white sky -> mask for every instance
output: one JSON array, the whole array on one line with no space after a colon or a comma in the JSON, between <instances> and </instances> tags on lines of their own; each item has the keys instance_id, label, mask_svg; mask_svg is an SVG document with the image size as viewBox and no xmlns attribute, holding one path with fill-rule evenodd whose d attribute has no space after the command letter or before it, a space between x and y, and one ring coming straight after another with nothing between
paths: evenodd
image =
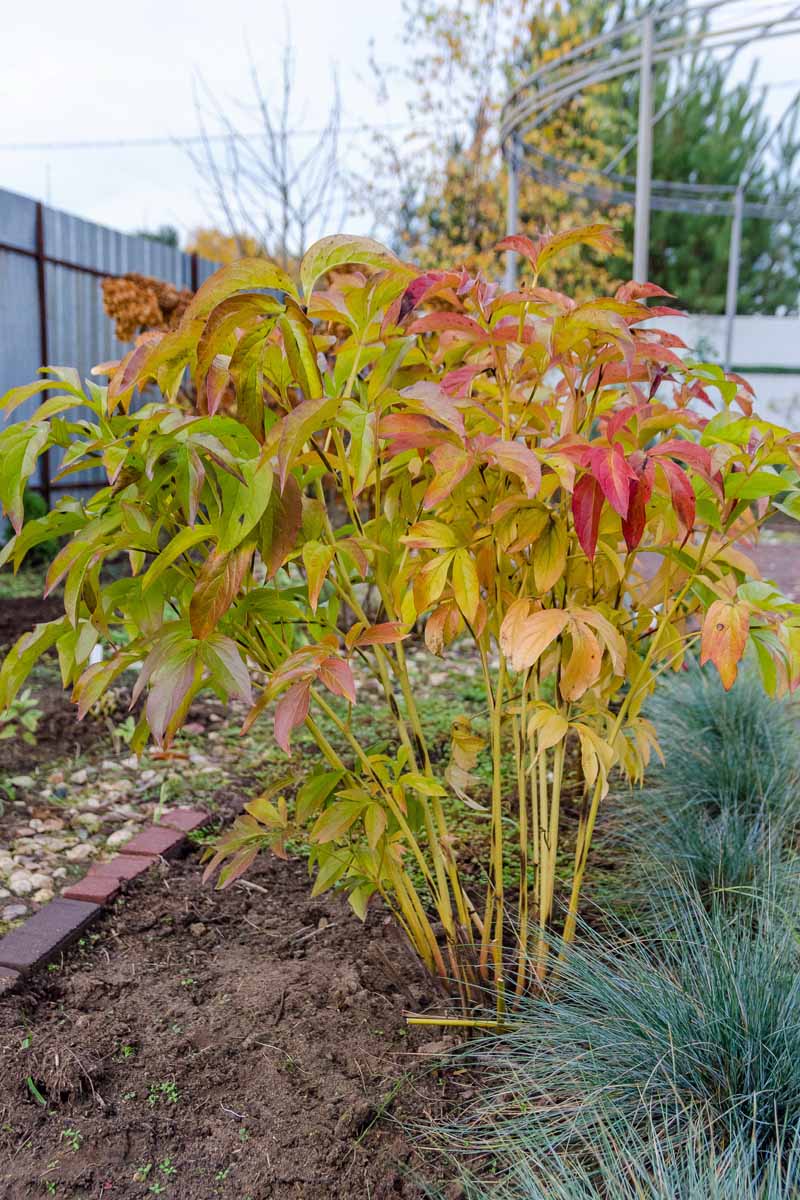
<instances>
[{"instance_id":1,"label":"white sky","mask_svg":"<svg viewBox=\"0 0 800 1200\"><path fill-rule=\"evenodd\" d=\"M404 122L407 118L403 94L395 93L388 104L376 108L368 64L371 39L379 60L401 65L409 50L402 43L402 12L399 0L187 0L137 0L123 4L100 0L29 0L28 5L0 0L0 42L4 52L0 77L0 143L91 140L189 135L197 132L192 93L192 77L200 73L219 97L248 97L248 46L265 79L278 81L287 7L297 54L298 125L314 128L324 121L332 64L339 69L345 123ZM191 166L181 149L170 147L145 149L0 151L0 187L44 199L59 208L120 229L174 224L183 232L213 219ZM800 36L771 41L739 57L737 77L757 55L761 60L759 78L774 84L792 80L800 89ZM767 18L786 6L768 0L739 0L725 15L726 25L750 18ZM770 110L779 112L794 93L788 86L770 91ZM364 135L355 137L348 151L357 157L364 146ZM352 232L366 231L364 218L347 222Z\"/></svg>"}]
</instances>

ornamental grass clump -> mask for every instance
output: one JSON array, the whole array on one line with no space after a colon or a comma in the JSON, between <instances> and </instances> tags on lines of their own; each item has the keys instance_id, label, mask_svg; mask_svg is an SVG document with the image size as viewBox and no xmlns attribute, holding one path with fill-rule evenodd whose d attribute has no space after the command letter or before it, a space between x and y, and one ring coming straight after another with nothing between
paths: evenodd
<instances>
[{"instance_id":1,"label":"ornamental grass clump","mask_svg":"<svg viewBox=\"0 0 800 1200\"><path fill-rule=\"evenodd\" d=\"M121 363L101 365L107 387L59 367L2 399L7 414L35 393L48 393L37 412L0 434L0 500L18 531L0 558L17 566L42 537L65 539L47 578L48 591L64 584L64 615L21 639L0 672L0 706L8 705L39 655L54 646L81 715L126 671L137 671L133 702L144 701L132 745L168 747L202 688L247 705L246 729L269 712L288 763L281 785L249 803L209 864L223 885L237 878L263 846L283 855L288 838L309 845L315 892L338 886L361 917L377 892L425 964L468 1004L492 989L498 1011L547 976L561 833L561 798L570 762L578 762L585 786L563 936L572 942L595 820L613 771L640 782L656 738L642 707L661 675L677 667L696 644L730 687L747 644L753 645L767 691L794 687L800 678L800 609L761 581L739 542L755 535L780 495L788 512L800 511L800 438L756 416L746 382L688 358L681 339L650 324L670 312L655 284L625 283L615 294L579 303L545 285L554 258L584 245L601 256L615 246L610 229L591 226L571 232L505 239L527 264L528 276L512 293L460 268L422 272L367 238L327 237L307 251L296 282L266 260L243 258L204 282L173 330L145 332ZM484 681L487 746L478 727L455 713L448 763L435 763L409 678L404 642L420 624L431 655L445 656L456 639L470 640ZM99 465L108 480L93 496L64 497L48 516L21 526L23 486L48 448L61 454L60 478ZM464 872L453 832L452 807L466 803L481 754L491 762L490 849L484 871ZM378 754L350 720L357 666L376 679L396 733ZM319 748L318 764L292 757L291 733L304 724ZM509 895L504 875L508 838L520 863L519 886ZM124 554L130 573L106 582L103 563ZM108 650L103 663L89 663L98 639ZM510 790L502 758L508 747L513 755Z\"/></svg>"},{"instance_id":2,"label":"ornamental grass clump","mask_svg":"<svg viewBox=\"0 0 800 1200\"><path fill-rule=\"evenodd\" d=\"M727 892L733 899L739 891L764 883L792 852L800 824L800 711L791 696L766 698L754 667L741 671L734 686L726 692L716 674L690 661L687 670L669 677L649 701L647 712L656 729L665 762L649 771L647 785L632 796L619 799L624 836L634 852L634 874L643 875L635 863L650 859L668 880L677 872L691 880L700 893ZM652 868L645 873L651 886L657 874Z\"/></svg>"},{"instance_id":3,"label":"ornamental grass clump","mask_svg":"<svg viewBox=\"0 0 800 1200\"><path fill-rule=\"evenodd\" d=\"M464 1200L797 1200L800 1174L800 1139L788 1139L765 1167L751 1142L735 1142L726 1147L717 1146L701 1122L692 1123L678 1146L663 1147L658 1132L651 1128L643 1134L620 1123L597 1131L594 1144L585 1147L583 1153L564 1156L551 1150L542 1156L540 1145L507 1157L502 1175L491 1182L467 1176L463 1180ZM430 1198L441 1199L435 1191Z\"/></svg>"},{"instance_id":4,"label":"ornamental grass clump","mask_svg":"<svg viewBox=\"0 0 800 1200\"><path fill-rule=\"evenodd\" d=\"M793 1196L800 1193L800 969L797 891L772 884L766 891L742 899L735 910L714 903L709 911L692 890L675 889L672 919L645 944L618 933L615 945L588 930L578 945L564 949L557 973L541 998L525 998L510 1030L469 1046L464 1061L481 1073L481 1094L455 1128L443 1131L446 1146L467 1159L480 1154L511 1185L501 1196Z\"/></svg>"}]
</instances>

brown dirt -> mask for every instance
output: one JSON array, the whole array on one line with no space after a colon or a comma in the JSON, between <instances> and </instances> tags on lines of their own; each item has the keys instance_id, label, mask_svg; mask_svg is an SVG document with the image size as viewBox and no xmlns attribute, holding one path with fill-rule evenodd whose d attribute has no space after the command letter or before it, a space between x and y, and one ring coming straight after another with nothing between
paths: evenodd
<instances>
[{"instance_id":1,"label":"brown dirt","mask_svg":"<svg viewBox=\"0 0 800 1200\"><path fill-rule=\"evenodd\" d=\"M142 1200L154 1194L169 1200L384 1200L422 1197L415 1173L427 1174L400 1122L439 1113L454 1085L432 1068L447 1045L439 1033L408 1030L402 1012L434 1002L432 988L378 905L363 926L337 896L311 900L305 864L264 859L248 876L255 888L238 885L221 894L201 885L196 858L166 866L129 896L60 967L33 978L21 994L0 998L0 1194L7 1200L53 1195L77 1199ZM47 1102L36 1103L28 1078Z\"/></svg>"},{"instance_id":2,"label":"brown dirt","mask_svg":"<svg viewBox=\"0 0 800 1200\"><path fill-rule=\"evenodd\" d=\"M5 651L19 636L33 628L35 624L52 620L63 615L63 597L54 595L44 600L35 596L0 598L0 649Z\"/></svg>"}]
</instances>

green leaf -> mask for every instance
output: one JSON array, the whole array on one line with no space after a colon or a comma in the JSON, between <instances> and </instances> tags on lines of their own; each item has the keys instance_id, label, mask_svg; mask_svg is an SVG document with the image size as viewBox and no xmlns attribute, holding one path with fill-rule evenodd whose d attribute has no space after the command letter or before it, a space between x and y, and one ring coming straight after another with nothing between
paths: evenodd
<instances>
[{"instance_id":1,"label":"green leaf","mask_svg":"<svg viewBox=\"0 0 800 1200\"><path fill-rule=\"evenodd\" d=\"M307 399L319 399L323 394L322 381L317 363L317 353L313 341L310 321L294 306L289 306L285 314L279 318L278 324L284 339L284 348L294 375Z\"/></svg>"},{"instance_id":2,"label":"green leaf","mask_svg":"<svg viewBox=\"0 0 800 1200\"><path fill-rule=\"evenodd\" d=\"M150 566L141 581L142 593L146 592L180 556L200 543L211 539L214 535L214 529L207 525L195 525L181 530L167 545Z\"/></svg>"},{"instance_id":3,"label":"green leaf","mask_svg":"<svg viewBox=\"0 0 800 1200\"><path fill-rule=\"evenodd\" d=\"M388 819L385 809L379 803L371 803L364 814L364 822L365 832L369 846L374 850L386 830Z\"/></svg>"},{"instance_id":4,"label":"green leaf","mask_svg":"<svg viewBox=\"0 0 800 1200\"><path fill-rule=\"evenodd\" d=\"M23 635L6 654L0 669L0 711L9 707L23 683L40 657L55 644L61 635L70 628L66 617L49 622L37 624L33 630Z\"/></svg>"},{"instance_id":5,"label":"green leaf","mask_svg":"<svg viewBox=\"0 0 800 1200\"><path fill-rule=\"evenodd\" d=\"M303 257L300 269L300 277L303 293L307 303L318 279L336 266L356 264L378 268L390 268L400 266L399 260L385 247L373 239L342 234L326 237L313 244Z\"/></svg>"},{"instance_id":6,"label":"green leaf","mask_svg":"<svg viewBox=\"0 0 800 1200\"><path fill-rule=\"evenodd\" d=\"M319 851L319 868L316 876L311 895L313 899L328 890L335 885L345 872L349 862L349 854L345 854L328 844Z\"/></svg>"},{"instance_id":7,"label":"green leaf","mask_svg":"<svg viewBox=\"0 0 800 1200\"><path fill-rule=\"evenodd\" d=\"M298 822L303 825L310 817L314 816L336 787L342 778L344 773L342 769L314 774L308 779L298 791L295 803L295 814Z\"/></svg>"},{"instance_id":8,"label":"green leaf","mask_svg":"<svg viewBox=\"0 0 800 1200\"><path fill-rule=\"evenodd\" d=\"M307 576L309 601L312 611L316 612L319 595L327 573L335 553L335 548L316 541L310 541L305 543L302 549L302 557Z\"/></svg>"},{"instance_id":9,"label":"green leaf","mask_svg":"<svg viewBox=\"0 0 800 1200\"><path fill-rule=\"evenodd\" d=\"M232 551L250 536L267 508L272 490L273 476L272 466L267 458L247 462L242 462L240 466L245 482L241 484L230 476L220 477L218 481L223 497L223 508L220 518L219 549L223 554Z\"/></svg>"},{"instance_id":10,"label":"green leaf","mask_svg":"<svg viewBox=\"0 0 800 1200\"><path fill-rule=\"evenodd\" d=\"M465 549L457 549L454 555L452 569L452 581L454 596L459 607L468 621L474 621L480 601L480 588L476 566L469 552Z\"/></svg>"},{"instance_id":11,"label":"green leaf","mask_svg":"<svg viewBox=\"0 0 800 1200\"><path fill-rule=\"evenodd\" d=\"M5 510L16 532L20 532L24 518L23 496L25 487L35 468L38 457L47 444L49 436L49 427L44 424L37 426L15 425L0 437L0 504Z\"/></svg>"},{"instance_id":12,"label":"green leaf","mask_svg":"<svg viewBox=\"0 0 800 1200\"><path fill-rule=\"evenodd\" d=\"M358 918L363 921L366 919L368 902L370 898L377 888L371 883L367 882L360 884L349 893L348 898L348 902Z\"/></svg>"},{"instance_id":13,"label":"green leaf","mask_svg":"<svg viewBox=\"0 0 800 1200\"><path fill-rule=\"evenodd\" d=\"M352 401L344 401L341 408L340 421L350 434L350 440L347 448L346 463L341 465L344 470L350 469L353 481L353 493L356 497L364 488L375 465L377 440L376 435L376 414L365 409Z\"/></svg>"},{"instance_id":14,"label":"green leaf","mask_svg":"<svg viewBox=\"0 0 800 1200\"><path fill-rule=\"evenodd\" d=\"M315 432L327 426L337 414L341 402L338 397L321 397L303 401L283 418L278 453L281 491L283 491L288 473L294 459Z\"/></svg>"},{"instance_id":15,"label":"green leaf","mask_svg":"<svg viewBox=\"0 0 800 1200\"><path fill-rule=\"evenodd\" d=\"M218 270L200 287L185 312L181 322L181 330L195 320L206 316L220 303L234 293L256 288L270 288L284 292L297 299L298 295L294 283L286 273L265 258L243 258Z\"/></svg>"},{"instance_id":16,"label":"green leaf","mask_svg":"<svg viewBox=\"0 0 800 1200\"><path fill-rule=\"evenodd\" d=\"M746 500L753 500L773 495L786 490L786 483L779 473L768 471L757 471L752 474L738 473L729 474L725 480L725 497Z\"/></svg>"},{"instance_id":17,"label":"green leaf","mask_svg":"<svg viewBox=\"0 0 800 1200\"><path fill-rule=\"evenodd\" d=\"M446 789L434 779L416 772L410 772L401 776L398 782L406 789L410 788L415 791L427 796L433 797L446 795Z\"/></svg>"},{"instance_id":18,"label":"green leaf","mask_svg":"<svg viewBox=\"0 0 800 1200\"><path fill-rule=\"evenodd\" d=\"M311 841L322 844L332 841L344 835L364 809L365 800L348 800L339 800L325 809L313 826L310 835Z\"/></svg>"}]
</instances>

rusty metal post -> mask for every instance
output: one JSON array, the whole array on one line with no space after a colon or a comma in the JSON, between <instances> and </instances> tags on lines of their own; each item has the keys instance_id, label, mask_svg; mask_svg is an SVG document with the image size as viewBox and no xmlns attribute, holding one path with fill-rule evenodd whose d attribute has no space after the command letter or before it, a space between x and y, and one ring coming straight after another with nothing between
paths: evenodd
<instances>
[{"instance_id":1,"label":"rusty metal post","mask_svg":"<svg viewBox=\"0 0 800 1200\"><path fill-rule=\"evenodd\" d=\"M36 203L35 224L35 248L39 318L39 330L41 366L49 366L48 321L44 224L44 207L41 201ZM49 447L40 460L42 493L49 509L51 501L51 473L50 452ZM41 398L45 400L47 393L43 392Z\"/></svg>"}]
</instances>

